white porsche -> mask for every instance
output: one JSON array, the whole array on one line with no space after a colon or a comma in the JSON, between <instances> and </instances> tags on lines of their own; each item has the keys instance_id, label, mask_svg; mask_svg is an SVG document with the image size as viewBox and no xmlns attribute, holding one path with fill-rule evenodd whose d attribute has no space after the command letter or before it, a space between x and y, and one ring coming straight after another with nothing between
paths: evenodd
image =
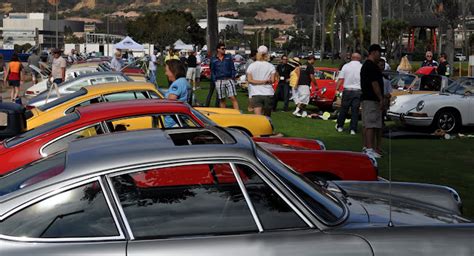
<instances>
[{"instance_id":1,"label":"white porsche","mask_svg":"<svg viewBox=\"0 0 474 256\"><path fill-rule=\"evenodd\" d=\"M463 126L474 126L474 77L463 77L453 83L439 93L419 95L407 95L399 96L392 100L388 115L393 120L398 121L406 125L432 127L436 129L441 129L447 132L455 132Z\"/></svg>"}]
</instances>

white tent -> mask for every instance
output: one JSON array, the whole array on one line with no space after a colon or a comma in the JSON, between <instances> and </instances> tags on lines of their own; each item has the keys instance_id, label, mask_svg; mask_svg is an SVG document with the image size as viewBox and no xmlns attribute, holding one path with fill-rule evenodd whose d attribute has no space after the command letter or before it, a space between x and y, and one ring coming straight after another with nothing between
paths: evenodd
<instances>
[{"instance_id":1,"label":"white tent","mask_svg":"<svg viewBox=\"0 0 474 256\"><path fill-rule=\"evenodd\" d=\"M144 46L136 42L131 38L128 36L125 38L120 42L114 45L114 49L132 50L135 51L144 51Z\"/></svg>"},{"instance_id":2,"label":"white tent","mask_svg":"<svg viewBox=\"0 0 474 256\"><path fill-rule=\"evenodd\" d=\"M180 51L184 50L186 51L190 51L194 50L194 45L190 44L185 44L182 40L178 39L173 45L175 50L180 50Z\"/></svg>"}]
</instances>

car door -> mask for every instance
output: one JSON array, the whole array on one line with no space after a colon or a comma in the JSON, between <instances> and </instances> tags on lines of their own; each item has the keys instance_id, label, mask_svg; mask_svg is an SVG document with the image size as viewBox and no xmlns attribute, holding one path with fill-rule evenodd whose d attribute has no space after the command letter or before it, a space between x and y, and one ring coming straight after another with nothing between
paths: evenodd
<instances>
[{"instance_id":1,"label":"car door","mask_svg":"<svg viewBox=\"0 0 474 256\"><path fill-rule=\"evenodd\" d=\"M136 171L109 177L119 209L132 237L127 246L127 256L160 255L202 256L219 255L340 255L344 254L357 255L373 255L369 246L362 238L350 235L330 235L318 230L286 199L270 185L249 165L240 163L236 164L225 162L199 162L201 163L153 168L143 171Z\"/></svg>"},{"instance_id":2,"label":"car door","mask_svg":"<svg viewBox=\"0 0 474 256\"><path fill-rule=\"evenodd\" d=\"M126 240L115 214L111 209L110 201L103 191L101 184L98 179L91 179L68 187L38 200L33 200L25 207L18 210L1 222L0 237L0 255L34 255L39 256L62 255L92 256L113 255L126 256Z\"/></svg>"}]
</instances>

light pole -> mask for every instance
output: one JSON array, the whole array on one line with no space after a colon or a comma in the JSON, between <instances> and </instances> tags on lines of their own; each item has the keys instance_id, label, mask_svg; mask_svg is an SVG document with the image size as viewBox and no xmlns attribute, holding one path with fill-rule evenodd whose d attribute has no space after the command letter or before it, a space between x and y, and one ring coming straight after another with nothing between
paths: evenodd
<instances>
[{"instance_id":1,"label":"light pole","mask_svg":"<svg viewBox=\"0 0 474 256\"><path fill-rule=\"evenodd\" d=\"M381 11L380 0L372 0L371 22L371 44L378 44L380 43L381 25L380 27L381 19Z\"/></svg>"}]
</instances>

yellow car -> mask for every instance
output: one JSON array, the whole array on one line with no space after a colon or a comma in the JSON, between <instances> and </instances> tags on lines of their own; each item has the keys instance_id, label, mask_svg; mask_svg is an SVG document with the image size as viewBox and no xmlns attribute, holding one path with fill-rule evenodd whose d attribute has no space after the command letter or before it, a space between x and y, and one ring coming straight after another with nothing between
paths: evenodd
<instances>
[{"instance_id":1,"label":"yellow car","mask_svg":"<svg viewBox=\"0 0 474 256\"><path fill-rule=\"evenodd\" d=\"M27 129L32 129L46 123L57 119L67 114L72 112L78 107L103 102L111 102L136 99L159 98L163 98L163 96L152 83L130 82L121 82L117 83L104 84L81 88L80 90L57 99L44 105L31 109L31 113L28 114L27 125ZM270 119L264 116L249 114L242 114L237 110L214 108L195 108L204 116L208 118L217 124L224 127L230 127L242 130L252 136L269 136L273 134L273 126ZM146 127L146 125L140 124L141 120L136 120L133 125L135 127Z\"/></svg>"}]
</instances>

